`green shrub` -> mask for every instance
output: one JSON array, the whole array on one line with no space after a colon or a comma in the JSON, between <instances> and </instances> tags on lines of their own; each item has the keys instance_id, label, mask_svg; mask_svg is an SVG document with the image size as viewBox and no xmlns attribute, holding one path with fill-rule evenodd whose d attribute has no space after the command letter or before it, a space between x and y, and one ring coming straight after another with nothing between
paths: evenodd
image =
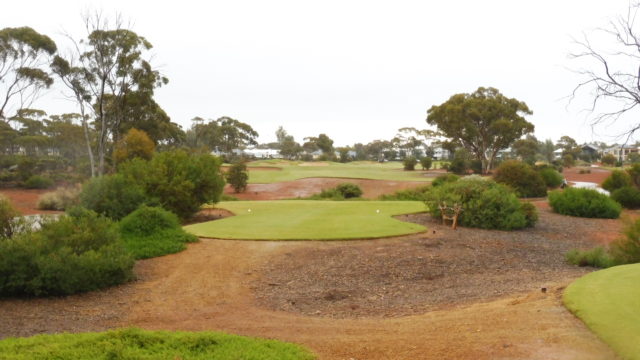
<instances>
[{"instance_id":1,"label":"green shrub","mask_svg":"<svg viewBox=\"0 0 640 360\"><path fill-rule=\"evenodd\" d=\"M619 203L624 207L629 209L633 209L640 208L640 190L633 186L626 186L621 188L617 189L611 193L611 198Z\"/></svg>"},{"instance_id":2,"label":"green shrub","mask_svg":"<svg viewBox=\"0 0 640 360\"><path fill-rule=\"evenodd\" d=\"M424 157L420 159L420 163L423 170L428 170L431 168L432 164L432 159L429 157Z\"/></svg>"},{"instance_id":3,"label":"green shrub","mask_svg":"<svg viewBox=\"0 0 640 360\"><path fill-rule=\"evenodd\" d=\"M620 170L614 170L609 177L608 176L602 184L602 188L610 192L612 192L623 187L633 186L633 183L631 177L627 172Z\"/></svg>"},{"instance_id":4,"label":"green shrub","mask_svg":"<svg viewBox=\"0 0 640 360\"><path fill-rule=\"evenodd\" d=\"M146 199L143 189L134 182L119 174L115 174L92 179L84 185L80 195L80 204L84 207L115 220L121 219L139 207Z\"/></svg>"},{"instance_id":5,"label":"green shrub","mask_svg":"<svg viewBox=\"0 0 640 360\"><path fill-rule=\"evenodd\" d=\"M615 165L616 161L617 163L617 157L612 154L607 154L602 157L601 162L606 165L611 166Z\"/></svg>"},{"instance_id":6,"label":"green shrub","mask_svg":"<svg viewBox=\"0 0 640 360\"><path fill-rule=\"evenodd\" d=\"M11 237L13 233L13 228L14 218L20 215L16 209L14 208L9 199L8 199L0 194L0 242L2 239Z\"/></svg>"},{"instance_id":7,"label":"green shrub","mask_svg":"<svg viewBox=\"0 0 640 360\"><path fill-rule=\"evenodd\" d=\"M513 192L507 187L488 179L469 177L451 183L447 183L437 187L433 187L427 194L426 203L432 216L438 218L442 216L438 205L444 202L450 206L454 204L462 204L463 210L459 217L459 224L463 226L491 229L510 230L519 229L534 225L537 219L537 211L528 203L521 203Z\"/></svg>"},{"instance_id":8,"label":"green shrub","mask_svg":"<svg viewBox=\"0 0 640 360\"><path fill-rule=\"evenodd\" d=\"M520 197L542 197L546 196L547 188L542 176L529 165L520 161L510 160L502 163L496 170L493 178L496 182L510 186L516 193Z\"/></svg>"},{"instance_id":9,"label":"green shrub","mask_svg":"<svg viewBox=\"0 0 640 360\"><path fill-rule=\"evenodd\" d=\"M562 165L567 168L572 167L575 165L575 158L570 154L564 154L562 158Z\"/></svg>"},{"instance_id":10,"label":"green shrub","mask_svg":"<svg viewBox=\"0 0 640 360\"><path fill-rule=\"evenodd\" d=\"M640 163L634 163L631 167L626 170L630 177L632 182L636 187L640 187Z\"/></svg>"},{"instance_id":11,"label":"green shrub","mask_svg":"<svg viewBox=\"0 0 640 360\"><path fill-rule=\"evenodd\" d=\"M236 197L231 195L226 194L222 194L220 197L220 201L237 201L240 199Z\"/></svg>"},{"instance_id":12,"label":"green shrub","mask_svg":"<svg viewBox=\"0 0 640 360\"><path fill-rule=\"evenodd\" d=\"M197 213L203 204L218 202L224 186L224 180L220 172L220 159L208 154L189 154L181 150L157 152L151 160L147 161L137 158L121 164L119 172L129 181L139 185L149 199L155 199L163 208L172 212L182 219L186 219Z\"/></svg>"},{"instance_id":13,"label":"green shrub","mask_svg":"<svg viewBox=\"0 0 640 360\"><path fill-rule=\"evenodd\" d=\"M65 295L94 290L126 282L132 279L134 261L124 248L120 240L117 227L109 219L98 216L94 211L75 211L72 216L62 216L58 221L41 223L42 230L22 233L0 242L0 296L30 296Z\"/></svg>"},{"instance_id":14,"label":"green shrub","mask_svg":"<svg viewBox=\"0 0 640 360\"><path fill-rule=\"evenodd\" d=\"M453 160L451 162L447 170L456 174L463 175L467 173L471 166L471 158L469 153L464 149L460 148L455 151Z\"/></svg>"},{"instance_id":15,"label":"green shrub","mask_svg":"<svg viewBox=\"0 0 640 360\"><path fill-rule=\"evenodd\" d=\"M49 178L38 175L32 175L24 182L23 186L28 189L45 189L49 188L53 185L53 181Z\"/></svg>"},{"instance_id":16,"label":"green shrub","mask_svg":"<svg viewBox=\"0 0 640 360\"><path fill-rule=\"evenodd\" d=\"M618 218L621 211L621 205L606 195L600 193L595 190L576 188L567 188L563 191L554 191L549 194L549 203L553 210L560 214L579 217L594 218Z\"/></svg>"},{"instance_id":17,"label":"green shrub","mask_svg":"<svg viewBox=\"0 0 640 360\"><path fill-rule=\"evenodd\" d=\"M597 247L592 249L583 251L574 249L570 251L565 254L565 258L568 263L579 266L589 266L601 268L607 268L616 265L615 261L611 257L606 250L602 247Z\"/></svg>"},{"instance_id":18,"label":"green shrub","mask_svg":"<svg viewBox=\"0 0 640 360\"><path fill-rule=\"evenodd\" d=\"M392 194L385 194L380 196L378 200L393 201L426 201L426 193L431 188L428 186L417 187L417 188L402 190L397 191Z\"/></svg>"},{"instance_id":19,"label":"green shrub","mask_svg":"<svg viewBox=\"0 0 640 360\"><path fill-rule=\"evenodd\" d=\"M459 176L452 174L444 174L436 177L430 184L434 187L440 186L444 184L458 181L460 178Z\"/></svg>"},{"instance_id":20,"label":"green shrub","mask_svg":"<svg viewBox=\"0 0 640 360\"><path fill-rule=\"evenodd\" d=\"M405 171L411 171L415 170L415 167L418 161L417 160L414 156L407 156L403 161L403 167Z\"/></svg>"},{"instance_id":21,"label":"green shrub","mask_svg":"<svg viewBox=\"0 0 640 360\"><path fill-rule=\"evenodd\" d=\"M559 187L562 183L563 179L562 175L556 170L550 167L545 167L538 171L545 184L549 188L555 188Z\"/></svg>"},{"instance_id":22,"label":"green shrub","mask_svg":"<svg viewBox=\"0 0 640 360\"><path fill-rule=\"evenodd\" d=\"M357 185L352 183L343 183L336 186L336 191L341 194L342 197L346 199L360 197L363 193L362 189Z\"/></svg>"},{"instance_id":23,"label":"green shrub","mask_svg":"<svg viewBox=\"0 0 640 360\"><path fill-rule=\"evenodd\" d=\"M144 205L139 208L121 220L120 225L120 229L125 246L130 253L137 259L149 258L182 251L186 248L185 243L197 241L197 237L185 232L180 225L179 219L172 213L161 208L155 207L149 207Z\"/></svg>"},{"instance_id":24,"label":"green shrub","mask_svg":"<svg viewBox=\"0 0 640 360\"><path fill-rule=\"evenodd\" d=\"M81 187L62 187L64 188L59 188L52 192L49 192L41 195L38 201L37 208L41 210L52 210L63 211L74 206L78 205Z\"/></svg>"},{"instance_id":25,"label":"green shrub","mask_svg":"<svg viewBox=\"0 0 640 360\"><path fill-rule=\"evenodd\" d=\"M249 176L247 170L246 164L243 162L237 162L231 166L226 174L226 180L232 187L236 193L244 192L247 187Z\"/></svg>"}]
</instances>

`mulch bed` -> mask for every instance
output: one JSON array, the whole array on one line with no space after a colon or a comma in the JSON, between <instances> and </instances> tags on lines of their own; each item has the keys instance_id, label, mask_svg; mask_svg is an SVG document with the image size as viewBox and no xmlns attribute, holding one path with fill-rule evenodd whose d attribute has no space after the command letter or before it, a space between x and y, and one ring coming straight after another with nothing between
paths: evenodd
<instances>
[{"instance_id":1,"label":"mulch bed","mask_svg":"<svg viewBox=\"0 0 640 360\"><path fill-rule=\"evenodd\" d=\"M508 232L463 228L454 231L424 214L402 216L402 220L425 224L429 229L428 233L399 238L360 242L337 242L311 245L288 253L271 261L260 272L265 275L254 284L258 303L271 309L334 318L369 317L392 317L423 313L427 311L492 299L516 293L537 290L570 280L593 270L567 265L563 255L572 248L589 248L602 241L598 235L607 232L616 234L622 225L616 220L584 219L553 214L549 210L541 209L539 223L532 229Z\"/></svg>"}]
</instances>

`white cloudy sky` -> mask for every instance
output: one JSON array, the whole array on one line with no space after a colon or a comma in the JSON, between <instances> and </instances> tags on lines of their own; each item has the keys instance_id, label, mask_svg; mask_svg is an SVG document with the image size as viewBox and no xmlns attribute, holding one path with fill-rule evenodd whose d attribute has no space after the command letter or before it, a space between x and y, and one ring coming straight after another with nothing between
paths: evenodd
<instances>
[{"instance_id":1,"label":"white cloudy sky","mask_svg":"<svg viewBox=\"0 0 640 360\"><path fill-rule=\"evenodd\" d=\"M626 11L628 0L452 1L333 1L188 1L46 1L24 0L4 4L0 17L0 26L30 26L62 43L64 30L76 36L82 36L81 13L88 8L120 12L134 22L133 30L153 43L154 64L170 79L170 84L158 91L157 100L174 121L186 127L194 116L215 118L226 115L251 124L261 135L260 142L274 141L276 128L281 125L298 140L324 131L340 145L391 138L401 126L425 127L426 110L432 105L442 103L453 94L473 91L480 86L495 86L504 94L526 102L535 114L528 119L535 124L537 137L556 139L565 134L583 141L598 139L612 141L605 136L615 133L630 123L599 128L594 136L588 124L588 114L580 111L588 99L586 94L567 109L567 97L579 79L566 68L577 67L567 56L571 50L572 38L606 23L609 18ZM74 111L73 104L63 100L59 89L53 89L35 105L52 113Z\"/></svg>"}]
</instances>

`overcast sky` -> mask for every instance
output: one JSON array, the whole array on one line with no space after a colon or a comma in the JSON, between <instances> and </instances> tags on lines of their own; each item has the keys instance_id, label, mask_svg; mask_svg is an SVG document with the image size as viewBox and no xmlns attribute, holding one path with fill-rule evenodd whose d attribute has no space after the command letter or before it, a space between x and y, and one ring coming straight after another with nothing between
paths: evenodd
<instances>
[{"instance_id":1,"label":"overcast sky","mask_svg":"<svg viewBox=\"0 0 640 360\"><path fill-rule=\"evenodd\" d=\"M496 87L505 95L526 102L535 114L527 118L536 126L535 135L542 139L569 135L581 141L601 140L612 142L607 136L618 132L630 123L619 123L612 127L599 127L594 135L588 123L588 114L581 111L589 100L586 93L567 108L567 97L580 79L566 68L577 68L567 56L572 48L572 38L606 24L609 19L626 11L628 0L458 1L201 1L44 1L24 0L5 3L0 16L0 27L29 26L50 36L64 48L63 31L82 37L81 14L86 9L100 9L107 14L118 11L133 22L133 30L153 43L153 63L169 78L170 83L158 91L156 99L174 121L187 128L192 117L215 118L229 116L252 125L259 133L261 142L274 141L276 128L281 125L298 140L325 132L339 145L391 138L399 127L426 128L426 111L430 106L440 104L456 93L471 92L482 86ZM76 111L73 104L63 99L60 89L53 89L34 106L52 113Z\"/></svg>"}]
</instances>

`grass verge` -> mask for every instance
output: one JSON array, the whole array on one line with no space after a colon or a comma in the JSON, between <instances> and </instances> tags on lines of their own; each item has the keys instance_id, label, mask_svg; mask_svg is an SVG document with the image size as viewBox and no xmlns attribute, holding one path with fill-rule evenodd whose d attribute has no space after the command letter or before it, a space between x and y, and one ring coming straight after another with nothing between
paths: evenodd
<instances>
[{"instance_id":1,"label":"grass verge","mask_svg":"<svg viewBox=\"0 0 640 360\"><path fill-rule=\"evenodd\" d=\"M185 230L200 237L253 240L320 240L365 239L403 235L425 231L425 226L395 220L392 216L427 211L424 203L416 201L343 201L284 200L282 201L246 201L222 202L216 206L233 212L236 216L208 222L186 226Z\"/></svg>"},{"instance_id":2,"label":"grass verge","mask_svg":"<svg viewBox=\"0 0 640 360\"><path fill-rule=\"evenodd\" d=\"M640 286L640 264L618 266L591 273L577 280L566 289L563 298L565 306L578 317L619 355L624 359L640 359Z\"/></svg>"},{"instance_id":3,"label":"grass verge","mask_svg":"<svg viewBox=\"0 0 640 360\"><path fill-rule=\"evenodd\" d=\"M214 332L184 332L148 331L137 329L123 329L97 333L42 335L26 338L10 338L0 341L0 360L63 359L67 360L84 359L100 360L105 359L168 359L197 360L201 359L232 360L306 360L315 359L314 355L300 346L283 342L245 337Z\"/></svg>"}]
</instances>

